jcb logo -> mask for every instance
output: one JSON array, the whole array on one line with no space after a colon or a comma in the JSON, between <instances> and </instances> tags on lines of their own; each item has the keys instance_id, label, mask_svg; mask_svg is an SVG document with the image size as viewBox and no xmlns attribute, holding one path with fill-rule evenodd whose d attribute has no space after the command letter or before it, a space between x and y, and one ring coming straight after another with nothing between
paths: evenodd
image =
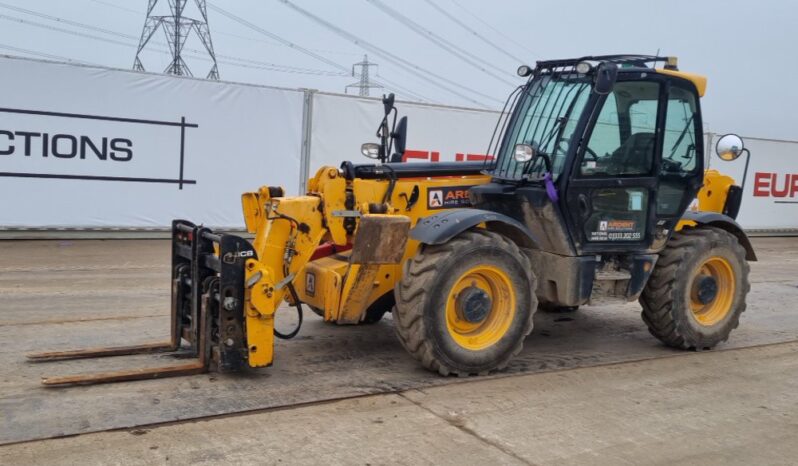
<instances>
[{"instance_id":1,"label":"jcb logo","mask_svg":"<svg viewBox=\"0 0 798 466\"><path fill-rule=\"evenodd\" d=\"M230 264L234 264L237 258L243 258L254 257L254 251L249 250L247 251L239 251L234 253L230 252L226 253L222 258L225 263Z\"/></svg>"}]
</instances>

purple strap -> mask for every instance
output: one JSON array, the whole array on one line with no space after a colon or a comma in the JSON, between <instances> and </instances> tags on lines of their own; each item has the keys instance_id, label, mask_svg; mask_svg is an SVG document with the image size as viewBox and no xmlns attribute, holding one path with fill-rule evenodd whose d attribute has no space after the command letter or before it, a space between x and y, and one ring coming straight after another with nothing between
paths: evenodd
<instances>
[{"instance_id":1,"label":"purple strap","mask_svg":"<svg viewBox=\"0 0 798 466\"><path fill-rule=\"evenodd\" d=\"M552 179L551 173L547 172L544 175L543 179L545 186L547 194L550 200L555 203L558 202L559 197L555 186Z\"/></svg>"}]
</instances>

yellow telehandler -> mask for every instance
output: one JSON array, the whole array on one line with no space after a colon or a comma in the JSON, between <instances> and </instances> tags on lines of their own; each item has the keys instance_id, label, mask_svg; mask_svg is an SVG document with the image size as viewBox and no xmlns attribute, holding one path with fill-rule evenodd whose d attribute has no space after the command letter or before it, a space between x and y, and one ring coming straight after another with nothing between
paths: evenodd
<instances>
[{"instance_id":1,"label":"yellow telehandler","mask_svg":"<svg viewBox=\"0 0 798 466\"><path fill-rule=\"evenodd\" d=\"M43 379L45 385L84 384L269 366L273 360L273 338L292 338L302 321L302 306L307 306L333 324L374 323L390 310L398 338L409 353L424 366L443 375L483 374L504 368L521 349L538 307L572 307L609 300L641 302L643 318L651 333L669 347L706 350L724 341L738 324L749 288L747 263L756 259L751 243L736 221L743 191L730 177L706 168L699 99L705 92L706 78L677 70L675 58L634 55L616 55L545 61L517 70L528 80L508 97L484 162L402 163L407 127L405 118L397 122L392 96L384 99L385 116L378 132L380 144L363 144L362 153L380 162L319 168L303 196L286 196L281 187L263 187L242 197L245 222L253 241L176 219L172 227L172 321L169 342L29 355L37 361L174 351L191 352L196 359L172 366ZM299 311L299 325L289 335L275 331L275 314L286 301ZM732 160L747 152L740 137L727 135L717 144L720 159Z\"/></svg>"}]
</instances>

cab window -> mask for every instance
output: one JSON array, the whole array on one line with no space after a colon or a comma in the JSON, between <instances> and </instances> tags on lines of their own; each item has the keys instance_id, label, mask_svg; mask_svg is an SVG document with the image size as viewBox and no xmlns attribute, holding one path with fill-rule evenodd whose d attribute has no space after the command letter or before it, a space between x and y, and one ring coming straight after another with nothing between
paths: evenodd
<instances>
[{"instance_id":1,"label":"cab window","mask_svg":"<svg viewBox=\"0 0 798 466\"><path fill-rule=\"evenodd\" d=\"M658 110L660 84L655 82L628 81L616 83L612 92L607 95L584 152L579 174L585 177L612 177L645 175L651 173L655 150L656 134L656 125Z\"/></svg>"},{"instance_id":2,"label":"cab window","mask_svg":"<svg viewBox=\"0 0 798 466\"><path fill-rule=\"evenodd\" d=\"M700 133L700 128L697 128L697 105L695 93L680 87L672 86L669 92L666 114L661 173L668 174L688 175L695 171L698 166L697 162L698 150L696 139Z\"/></svg>"},{"instance_id":3,"label":"cab window","mask_svg":"<svg viewBox=\"0 0 798 466\"><path fill-rule=\"evenodd\" d=\"M666 110L663 144L662 162L659 175L660 181L659 193L657 199L657 214L664 216L674 216L679 214L683 208L683 204L690 201L685 193L689 191L689 180L696 176L702 165L700 162L703 155L702 129L699 123L700 119L698 111L698 98L694 91L679 86L674 83L670 87Z\"/></svg>"}]
</instances>

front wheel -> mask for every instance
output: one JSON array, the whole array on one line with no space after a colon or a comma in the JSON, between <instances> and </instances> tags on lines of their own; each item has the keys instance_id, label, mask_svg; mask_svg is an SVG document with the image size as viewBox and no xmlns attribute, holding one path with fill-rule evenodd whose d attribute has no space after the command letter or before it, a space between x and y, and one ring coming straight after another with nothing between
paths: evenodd
<instances>
[{"instance_id":1,"label":"front wheel","mask_svg":"<svg viewBox=\"0 0 798 466\"><path fill-rule=\"evenodd\" d=\"M740 317L746 306L746 296L751 287L748 280L749 266L745 259L746 253L735 236L721 229L709 227L700 227L675 233L662 252L654 270L640 298L643 309L642 316L651 333L667 345L682 349L709 349L728 339L732 330L738 326Z\"/></svg>"},{"instance_id":2,"label":"front wheel","mask_svg":"<svg viewBox=\"0 0 798 466\"><path fill-rule=\"evenodd\" d=\"M423 246L413 258L405 262L403 278L395 287L396 305L393 310L394 322L399 339L408 352L426 367L443 375L460 375L483 374L506 367L512 357L520 352L525 338L532 331L532 317L537 305L535 278L528 258L514 242L499 234L480 229L466 231L445 244Z\"/></svg>"}]
</instances>

